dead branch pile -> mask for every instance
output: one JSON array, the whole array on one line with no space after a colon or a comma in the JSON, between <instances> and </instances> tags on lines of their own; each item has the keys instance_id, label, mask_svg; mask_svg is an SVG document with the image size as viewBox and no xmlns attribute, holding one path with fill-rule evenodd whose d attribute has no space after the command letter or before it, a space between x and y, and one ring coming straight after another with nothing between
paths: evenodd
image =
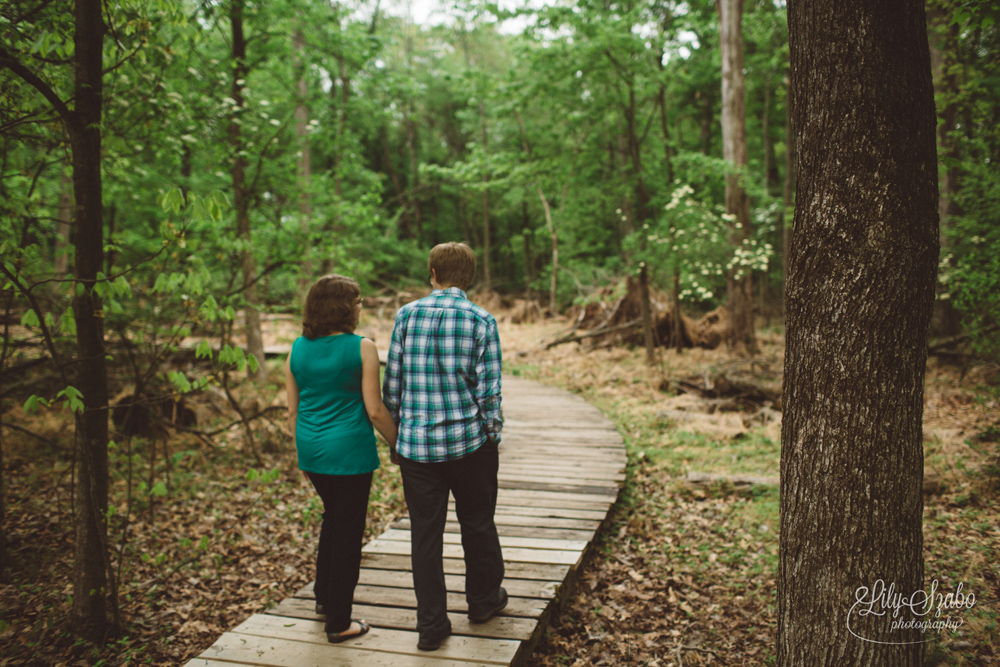
<instances>
[{"instance_id":1,"label":"dead branch pile","mask_svg":"<svg viewBox=\"0 0 1000 667\"><path fill-rule=\"evenodd\" d=\"M547 344L547 348L564 343L593 339L594 347L609 347L621 345L642 345L644 337L642 329L642 298L638 281L629 277L624 284L624 294L621 284L607 286L595 294L595 298L569 312L575 324L573 331ZM726 310L720 307L697 319L682 314L677 319L670 296L650 286L650 307L654 325L654 338L658 346L689 347L717 348L723 341L727 320Z\"/></svg>"}]
</instances>

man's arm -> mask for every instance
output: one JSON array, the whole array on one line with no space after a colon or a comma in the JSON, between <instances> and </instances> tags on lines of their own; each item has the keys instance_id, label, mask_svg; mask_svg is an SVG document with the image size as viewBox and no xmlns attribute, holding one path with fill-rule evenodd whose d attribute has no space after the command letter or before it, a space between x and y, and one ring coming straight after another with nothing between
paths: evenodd
<instances>
[{"instance_id":1,"label":"man's arm","mask_svg":"<svg viewBox=\"0 0 1000 667\"><path fill-rule=\"evenodd\" d=\"M402 317L397 314L390 343L386 368L383 381L382 399L397 427L400 422L400 413L402 397L402 375L403 333Z\"/></svg>"},{"instance_id":2,"label":"man's arm","mask_svg":"<svg viewBox=\"0 0 1000 667\"><path fill-rule=\"evenodd\" d=\"M483 425L488 437L496 443L500 443L503 423L501 413L501 377L502 363L500 343L496 322L492 319L487 322L480 352L477 359L476 376L479 380L476 389L477 402L479 406Z\"/></svg>"}]
</instances>

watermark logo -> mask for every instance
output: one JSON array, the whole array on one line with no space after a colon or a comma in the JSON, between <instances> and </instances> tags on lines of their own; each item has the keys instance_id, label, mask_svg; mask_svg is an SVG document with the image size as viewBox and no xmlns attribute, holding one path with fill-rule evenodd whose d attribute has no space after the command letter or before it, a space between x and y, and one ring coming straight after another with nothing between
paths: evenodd
<instances>
[{"instance_id":1,"label":"watermark logo","mask_svg":"<svg viewBox=\"0 0 1000 667\"><path fill-rule=\"evenodd\" d=\"M964 584L959 583L954 592L939 592L939 582L935 579L927 590L918 590L906 595L896 590L894 582L887 585L880 578L870 587L861 585L856 589L854 602L848 614L847 626L852 635L863 641L881 644L913 644L926 642L945 632L955 632L964 625L965 621L959 614L974 607L976 603L975 593L963 593ZM863 625L870 626L880 618L888 625L891 632L911 630L918 630L925 637L918 641L883 641L864 636L865 632L859 626ZM860 621L873 616L865 624Z\"/></svg>"}]
</instances>

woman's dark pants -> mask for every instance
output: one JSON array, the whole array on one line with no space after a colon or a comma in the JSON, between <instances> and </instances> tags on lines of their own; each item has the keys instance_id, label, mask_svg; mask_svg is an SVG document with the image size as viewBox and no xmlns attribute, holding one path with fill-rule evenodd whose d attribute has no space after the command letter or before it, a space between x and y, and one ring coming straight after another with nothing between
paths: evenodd
<instances>
[{"instance_id":1,"label":"woman's dark pants","mask_svg":"<svg viewBox=\"0 0 1000 667\"><path fill-rule=\"evenodd\" d=\"M504 576L504 564L494 517L498 490L497 476L499 460L497 445L489 442L467 456L457 460L435 463L419 463L401 457L400 464L406 501L411 522L412 564L414 585L417 599L417 629L422 640L446 637L452 628L447 615L447 596L443 567L443 533L447 517L449 491L454 495L458 519L460 524L466 569L466 599L470 614L478 615L496 605L498 590Z\"/></svg>"},{"instance_id":2,"label":"woman's dark pants","mask_svg":"<svg viewBox=\"0 0 1000 667\"><path fill-rule=\"evenodd\" d=\"M369 493L373 477L372 473L357 475L327 475L309 472L309 477L323 502L324 508L316 566L315 594L317 603L323 605L326 617L325 631L341 633L350 627L354 592L359 576L363 535L365 528Z\"/></svg>"}]
</instances>

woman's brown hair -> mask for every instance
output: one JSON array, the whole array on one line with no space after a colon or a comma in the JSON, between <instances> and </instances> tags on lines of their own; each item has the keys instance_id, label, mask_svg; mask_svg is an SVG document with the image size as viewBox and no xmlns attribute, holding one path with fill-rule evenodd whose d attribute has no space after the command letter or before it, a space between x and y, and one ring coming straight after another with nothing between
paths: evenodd
<instances>
[{"instance_id":1,"label":"woman's brown hair","mask_svg":"<svg viewBox=\"0 0 1000 667\"><path fill-rule=\"evenodd\" d=\"M360 289L357 281L345 276L333 274L320 278L310 289L305 302L303 317L303 336L311 340L320 337L329 335L334 332L353 332L358 323L359 311L354 307L360 302Z\"/></svg>"}]
</instances>

